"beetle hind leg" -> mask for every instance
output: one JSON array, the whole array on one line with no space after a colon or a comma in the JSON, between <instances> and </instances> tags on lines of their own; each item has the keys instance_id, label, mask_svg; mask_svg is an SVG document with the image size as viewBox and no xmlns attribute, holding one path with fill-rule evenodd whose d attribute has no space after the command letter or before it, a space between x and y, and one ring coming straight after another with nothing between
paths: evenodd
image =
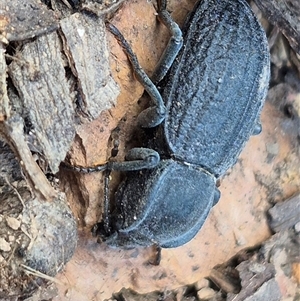
<instances>
[{"instance_id":1,"label":"beetle hind leg","mask_svg":"<svg viewBox=\"0 0 300 301\"><path fill-rule=\"evenodd\" d=\"M156 126L160 124L165 118L166 113L166 109L161 95L156 87L145 72L140 65L136 56L132 50L130 46L124 37L118 29L114 25L110 23L106 23L107 28L115 37L119 42L126 54L134 70L136 76L138 80L143 86L151 98L154 103L154 106L147 109L139 118L139 122L140 126L147 128L151 128Z\"/></svg>"},{"instance_id":2,"label":"beetle hind leg","mask_svg":"<svg viewBox=\"0 0 300 301\"><path fill-rule=\"evenodd\" d=\"M166 0L158 0L158 10L157 8L158 15L158 19L167 27L171 34L171 37L165 50L162 55L152 76L151 77L152 81L156 84L162 80L172 65L177 55L183 44L182 32L178 24L174 21L169 13L166 8L167 5Z\"/></svg>"}]
</instances>

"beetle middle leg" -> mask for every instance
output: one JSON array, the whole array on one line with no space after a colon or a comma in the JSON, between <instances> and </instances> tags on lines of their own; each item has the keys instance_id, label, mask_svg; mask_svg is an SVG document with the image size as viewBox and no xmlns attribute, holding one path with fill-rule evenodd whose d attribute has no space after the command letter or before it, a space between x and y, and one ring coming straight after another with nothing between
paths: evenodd
<instances>
[{"instance_id":1,"label":"beetle middle leg","mask_svg":"<svg viewBox=\"0 0 300 301\"><path fill-rule=\"evenodd\" d=\"M140 65L136 56L128 43L121 33L113 24L109 23L106 24L107 28L117 39L120 43L128 57L131 63L137 78L151 98L155 105L142 111L138 117L138 123L141 127L150 128L157 126L165 119L166 109L162 98L158 90L154 84L158 83L166 74L170 68L183 44L182 33L178 25L171 17L166 8L166 0L158 0L158 19L168 28L172 35L166 48L162 55L151 79L149 78Z\"/></svg>"}]
</instances>

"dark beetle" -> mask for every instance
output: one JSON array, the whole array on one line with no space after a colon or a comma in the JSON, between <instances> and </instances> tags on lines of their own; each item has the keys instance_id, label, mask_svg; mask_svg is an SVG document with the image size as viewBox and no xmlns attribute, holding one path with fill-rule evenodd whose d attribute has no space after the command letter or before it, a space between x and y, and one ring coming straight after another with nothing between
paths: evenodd
<instances>
[{"instance_id":1,"label":"dark beetle","mask_svg":"<svg viewBox=\"0 0 300 301\"><path fill-rule=\"evenodd\" d=\"M168 248L183 245L194 237L203 224L210 210L219 198L215 183L217 178L224 174L235 163L248 138L259 130L259 117L267 91L269 76L269 57L267 41L263 30L245 0L204 0L198 2L186 22L183 32L183 47L181 48L181 36L176 25L165 10L165 1L160 2L159 17L173 32L173 37L158 69L153 78L156 83L167 71L171 61L175 60L162 83L162 96L165 106L149 86L148 80L143 73L140 77L156 105L141 113L140 122L145 122L144 127L152 127L162 123L158 128L155 138L150 141L150 145L157 150L140 148L133 149L123 163L111 162L105 166L91 168L82 171L93 171L105 168L111 170L140 170L127 173L126 179L120 186L116 194L116 210L111 221L114 231L106 240L108 245L128 247L156 243L162 247ZM140 71L134 56L121 35L114 27L110 27L127 51L136 71ZM156 151L163 157L162 161Z\"/></svg>"}]
</instances>

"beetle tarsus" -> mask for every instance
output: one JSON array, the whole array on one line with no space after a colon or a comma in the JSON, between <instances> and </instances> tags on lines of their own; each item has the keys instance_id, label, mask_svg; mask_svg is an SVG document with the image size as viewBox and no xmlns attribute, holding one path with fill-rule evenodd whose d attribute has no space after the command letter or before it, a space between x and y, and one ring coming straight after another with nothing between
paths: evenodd
<instances>
[{"instance_id":1,"label":"beetle tarsus","mask_svg":"<svg viewBox=\"0 0 300 301\"><path fill-rule=\"evenodd\" d=\"M262 131L262 126L260 122L257 122L255 126L254 127L252 134L253 135L259 135Z\"/></svg>"},{"instance_id":2,"label":"beetle tarsus","mask_svg":"<svg viewBox=\"0 0 300 301\"><path fill-rule=\"evenodd\" d=\"M157 245L159 244L154 243L153 247L154 249L154 256L148 260L148 263L151 265L158 266L160 264L161 260L161 254L162 250L161 246Z\"/></svg>"},{"instance_id":3,"label":"beetle tarsus","mask_svg":"<svg viewBox=\"0 0 300 301\"><path fill-rule=\"evenodd\" d=\"M59 165L65 169L75 171L81 173L88 173L99 172L107 170L108 166L106 162L106 164L97 165L90 167L86 167L78 165L71 165L64 162L61 162L61 165Z\"/></svg>"}]
</instances>

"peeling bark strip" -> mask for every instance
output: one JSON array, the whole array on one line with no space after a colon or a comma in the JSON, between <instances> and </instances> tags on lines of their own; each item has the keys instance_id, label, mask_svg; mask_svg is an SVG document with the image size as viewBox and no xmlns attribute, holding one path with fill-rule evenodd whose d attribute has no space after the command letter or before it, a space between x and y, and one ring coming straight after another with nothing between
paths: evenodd
<instances>
[{"instance_id":1,"label":"peeling bark strip","mask_svg":"<svg viewBox=\"0 0 300 301\"><path fill-rule=\"evenodd\" d=\"M45 36L38 37L34 42L26 44L19 55L21 59L13 61L9 67L9 72L14 84L18 91L23 103L22 106L28 113L36 135L39 144L42 148L43 152L49 163L50 168L54 173L58 171L58 167L60 163L65 157L66 153L69 149L75 135L75 130L74 117L75 113L71 96L68 82L65 76L64 63L61 53L61 45L56 32Z\"/></svg>"},{"instance_id":2,"label":"peeling bark strip","mask_svg":"<svg viewBox=\"0 0 300 301\"><path fill-rule=\"evenodd\" d=\"M23 121L20 116L15 115L11 118L1 126L0 131L1 134L9 144L11 148L15 153L19 159L27 181L30 185L31 188L39 198L44 200L51 201L57 194L57 193L48 181L46 177L37 164L34 160L27 144L25 140L23 129Z\"/></svg>"},{"instance_id":3,"label":"peeling bark strip","mask_svg":"<svg viewBox=\"0 0 300 301\"><path fill-rule=\"evenodd\" d=\"M109 108L116 103L116 99L119 93L119 88L111 76L109 65L109 55L108 44L106 40L106 35L104 22L98 18L92 18L83 14L75 13L69 17L61 20L61 28L65 38L64 49L69 60L69 63L74 74L78 78L79 88L85 106L83 109L84 112L93 118L97 118L100 112Z\"/></svg>"},{"instance_id":4,"label":"peeling bark strip","mask_svg":"<svg viewBox=\"0 0 300 301\"><path fill-rule=\"evenodd\" d=\"M4 46L0 43L0 123L8 118L10 114L10 110L9 101L7 94L6 79L7 74L6 71L5 52Z\"/></svg>"}]
</instances>

